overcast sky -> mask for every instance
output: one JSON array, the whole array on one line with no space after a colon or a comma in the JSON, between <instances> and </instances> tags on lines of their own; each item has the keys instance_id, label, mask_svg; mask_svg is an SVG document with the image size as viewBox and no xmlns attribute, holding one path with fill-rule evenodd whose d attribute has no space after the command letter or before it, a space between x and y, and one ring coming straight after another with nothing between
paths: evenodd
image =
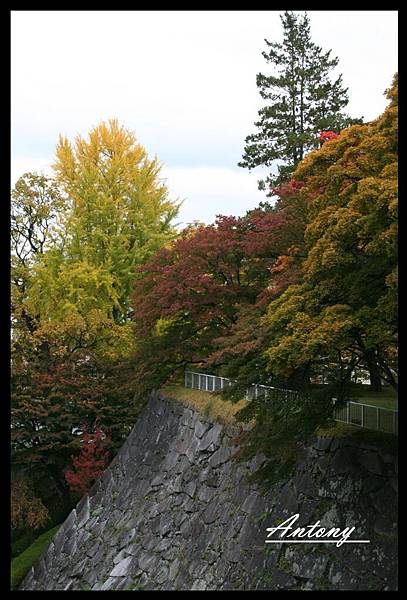
<instances>
[{"instance_id":1,"label":"overcast sky","mask_svg":"<svg viewBox=\"0 0 407 600\"><path fill-rule=\"evenodd\" d=\"M163 165L162 173L174 198L184 199L180 220L184 223L194 220L212 222L216 214L242 214L265 199L265 193L257 190L257 179L263 176L261 170L250 173L236 166L242 155L245 137L256 130L253 125L261 104L255 81L258 71L268 75L271 69L260 54L265 48L264 38L281 41L282 30L278 11L11 11L11 153L11 183L27 171L49 172L59 134L65 134L72 140L78 133L84 135L100 121L115 117L126 127L133 130L151 157L157 156ZM312 38L319 46L339 57L339 68L351 99L346 110L352 116L372 120L384 110L387 102L383 95L397 69L397 11L309 11Z\"/></svg>"}]
</instances>

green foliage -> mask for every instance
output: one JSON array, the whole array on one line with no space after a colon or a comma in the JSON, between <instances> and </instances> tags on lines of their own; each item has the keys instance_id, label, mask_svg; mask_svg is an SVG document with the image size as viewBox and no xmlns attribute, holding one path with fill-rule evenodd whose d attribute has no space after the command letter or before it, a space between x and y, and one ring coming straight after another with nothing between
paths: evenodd
<instances>
[{"instance_id":1,"label":"green foliage","mask_svg":"<svg viewBox=\"0 0 407 600\"><path fill-rule=\"evenodd\" d=\"M11 193L11 232L13 265L18 264L27 267L31 265L36 256L43 254L56 234L55 221L58 215L65 206L65 201L61 192L55 182L44 176L33 173L26 173L20 177Z\"/></svg>"},{"instance_id":2,"label":"green foliage","mask_svg":"<svg viewBox=\"0 0 407 600\"><path fill-rule=\"evenodd\" d=\"M208 417L231 423L236 419L255 425L241 437L245 456L264 452L269 459L261 474L270 483L288 475L306 440L332 419L332 395L342 400L348 396L355 369L369 372L372 384L380 387L381 380L397 388L397 79L387 94L389 105L383 115L368 125L356 124L340 132L351 121L341 112L348 100L340 76L332 82L330 72L339 62L312 43L308 19L287 11L282 18L285 43L267 42L269 50L262 55L279 69L275 76L257 76L261 95L270 105L260 110L259 133L249 136L241 166L251 168L281 160L278 177L266 181L279 184L276 205L266 204L240 218L220 216L213 225L194 224L177 237L173 224L179 204L170 200L156 159L150 160L135 136L113 120L96 126L86 139L78 136L73 144L61 137L56 151L55 180L28 173L18 181L12 193L12 457L14 467L29 470L32 480L41 481L66 508L70 501L63 474L79 450L82 433L98 428L112 439L114 452L121 445L151 391L191 364L238 380L224 394L208 396L175 388L182 401L200 408ZM249 384L262 383L296 391L290 394L275 390L267 400L242 401ZM330 384L318 388L311 384L323 374ZM338 134L319 139L317 134L328 129Z\"/></svg>"},{"instance_id":3,"label":"green foliage","mask_svg":"<svg viewBox=\"0 0 407 600\"><path fill-rule=\"evenodd\" d=\"M39 536L36 541L32 544L21 554L12 560L11 565L11 590L17 590L19 586L36 560L41 556L54 536L57 532L61 525L58 525Z\"/></svg>"},{"instance_id":4,"label":"green foliage","mask_svg":"<svg viewBox=\"0 0 407 600\"><path fill-rule=\"evenodd\" d=\"M27 303L27 293L32 281L32 271L35 264L51 246L57 235L55 227L58 214L65 208L65 200L55 182L43 176L32 173L25 173L17 182L11 194L11 274L12 344L12 349L20 353L28 343L27 339L35 330L37 326L37 314L31 311Z\"/></svg>"},{"instance_id":5,"label":"green foliage","mask_svg":"<svg viewBox=\"0 0 407 600\"><path fill-rule=\"evenodd\" d=\"M362 121L349 118L341 112L348 102L347 90L343 87L342 74L332 80L331 73L338 64L338 58L331 58L331 51L325 52L311 40L310 23L306 13L300 16L291 11L285 11L281 18L284 36L282 43L265 41L269 49L261 55L276 68L270 76L259 73L256 80L261 98L268 103L258 111L260 119L255 123L258 132L247 137L242 161L238 165L251 169L261 165L269 167L276 161L280 162L277 176L269 175L265 181L259 181L259 189L278 184L289 179L294 169L308 151L317 148L320 143L318 134L323 131L330 130L338 133L350 124ZM272 190L267 196L274 195Z\"/></svg>"}]
</instances>

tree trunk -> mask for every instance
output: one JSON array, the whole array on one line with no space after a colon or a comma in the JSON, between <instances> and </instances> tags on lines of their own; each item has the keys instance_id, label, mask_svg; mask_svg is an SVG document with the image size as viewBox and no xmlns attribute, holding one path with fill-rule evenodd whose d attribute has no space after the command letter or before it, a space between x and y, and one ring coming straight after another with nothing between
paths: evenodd
<instances>
[{"instance_id":1,"label":"tree trunk","mask_svg":"<svg viewBox=\"0 0 407 600\"><path fill-rule=\"evenodd\" d=\"M380 370L375 356L374 350L368 350L365 354L367 368L368 368L370 380L370 387L372 391L377 392L382 392L382 383L380 374Z\"/></svg>"},{"instance_id":2,"label":"tree trunk","mask_svg":"<svg viewBox=\"0 0 407 600\"><path fill-rule=\"evenodd\" d=\"M307 388L310 384L310 363L306 363L300 367L295 370L292 375L291 380L294 385L300 385L301 388Z\"/></svg>"},{"instance_id":3,"label":"tree trunk","mask_svg":"<svg viewBox=\"0 0 407 600\"><path fill-rule=\"evenodd\" d=\"M383 378L385 382L392 386L395 391L398 392L398 382L394 375L392 371L386 364L382 363L380 364L383 374Z\"/></svg>"},{"instance_id":4,"label":"tree trunk","mask_svg":"<svg viewBox=\"0 0 407 600\"><path fill-rule=\"evenodd\" d=\"M61 477L59 472L55 465L49 464L48 463L47 468L48 472L54 484L56 492L57 492L63 502L70 502L70 496L68 487L65 482Z\"/></svg>"}]
</instances>

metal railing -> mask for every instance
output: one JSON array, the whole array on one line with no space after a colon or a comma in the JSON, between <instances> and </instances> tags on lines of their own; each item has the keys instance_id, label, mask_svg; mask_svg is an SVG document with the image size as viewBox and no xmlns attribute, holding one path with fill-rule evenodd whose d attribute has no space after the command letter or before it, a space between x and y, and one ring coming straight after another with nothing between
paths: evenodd
<instances>
[{"instance_id":1,"label":"metal railing","mask_svg":"<svg viewBox=\"0 0 407 600\"><path fill-rule=\"evenodd\" d=\"M236 382L237 381L228 378L190 371L185 371L185 388L198 389L198 390L212 392L220 391ZM277 390L287 396L287 399L293 395L298 396L298 392L295 390L284 389L275 387L258 384L253 384L248 387L245 395L245 399L250 400L260 398L267 399L271 397L271 390Z\"/></svg>"},{"instance_id":2,"label":"metal railing","mask_svg":"<svg viewBox=\"0 0 407 600\"><path fill-rule=\"evenodd\" d=\"M211 392L220 391L229 386L233 383L230 379L222 377L189 371L185 371L185 388L197 389L203 391L207 391Z\"/></svg>"},{"instance_id":3,"label":"metal railing","mask_svg":"<svg viewBox=\"0 0 407 600\"><path fill-rule=\"evenodd\" d=\"M334 409L334 416L335 420L349 424L351 424L366 428L393 434L398 436L398 410L392 409L388 409L376 406L350 401L343 406Z\"/></svg>"},{"instance_id":4,"label":"metal railing","mask_svg":"<svg viewBox=\"0 0 407 600\"><path fill-rule=\"evenodd\" d=\"M393 409L389 409L351 401L347 401L345 405L334 409L334 419L338 421L392 434L398 435L398 411ZM207 392L217 392L223 390L237 381L228 378L202 373L190 371L185 371L185 387ZM246 389L245 400L262 399L271 399L272 395L272 390L277 390L285 396L287 400L294 397L298 399L298 391L257 384L253 384ZM334 404L337 400L333 398Z\"/></svg>"}]
</instances>

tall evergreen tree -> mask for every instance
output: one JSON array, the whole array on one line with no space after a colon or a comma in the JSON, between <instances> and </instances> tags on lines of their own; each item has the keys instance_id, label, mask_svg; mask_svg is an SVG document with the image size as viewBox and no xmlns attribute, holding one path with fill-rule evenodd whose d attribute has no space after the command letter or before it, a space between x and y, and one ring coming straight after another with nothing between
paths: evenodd
<instances>
[{"instance_id":1,"label":"tall evergreen tree","mask_svg":"<svg viewBox=\"0 0 407 600\"><path fill-rule=\"evenodd\" d=\"M265 179L258 182L259 189L264 190L288 180L294 169L308 151L317 148L320 144L319 133L327 130L339 133L341 129L356 123L361 123L362 119L351 119L341 111L348 103L347 89L343 87L342 75L332 79L331 72L338 65L339 59L331 57L331 51L323 52L322 48L316 45L311 38L309 18L306 13L300 16L291 11L286 11L281 17L284 33L283 43L265 41L268 47L267 52L262 52L263 57L275 67L275 73L269 76L259 73L256 79L260 95L268 103L258 111L260 119L255 124L258 129L256 133L247 136L242 161L237 164L242 167L252 169L258 166L271 167L275 161L280 161L277 174L270 173Z\"/></svg>"}]
</instances>

